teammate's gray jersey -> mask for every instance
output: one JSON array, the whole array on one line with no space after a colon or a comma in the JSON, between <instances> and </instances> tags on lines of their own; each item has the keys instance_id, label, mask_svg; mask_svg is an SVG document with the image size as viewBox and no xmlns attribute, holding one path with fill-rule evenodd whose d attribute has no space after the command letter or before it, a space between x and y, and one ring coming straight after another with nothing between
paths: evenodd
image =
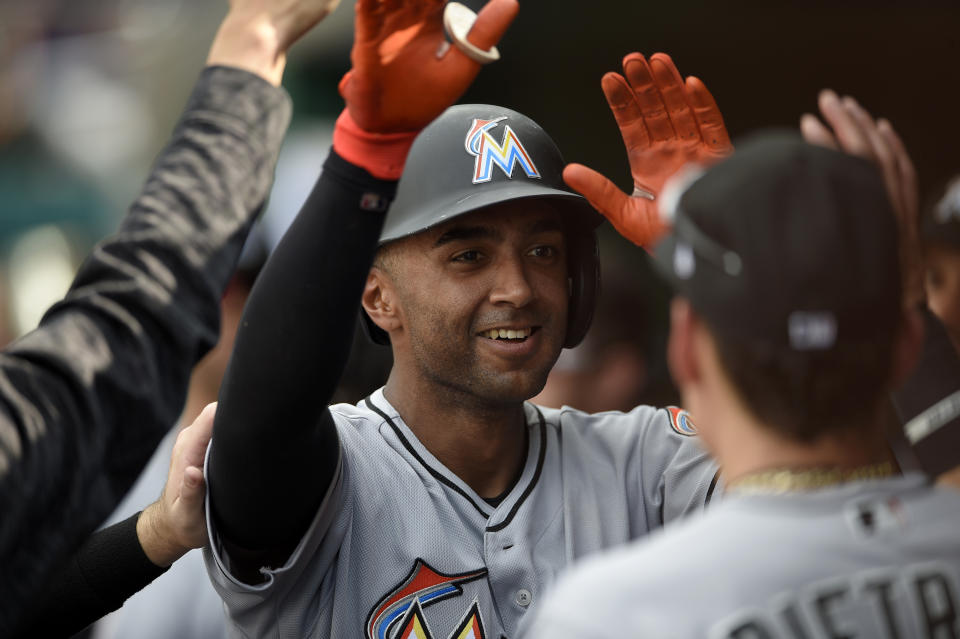
<instances>
[{"instance_id":1,"label":"teammate's gray jersey","mask_svg":"<svg viewBox=\"0 0 960 639\"><path fill-rule=\"evenodd\" d=\"M920 474L854 483L812 493L780 496L728 496L701 515L645 540L588 562L565 575L528 622L532 622L527 639L686 638L736 639L845 637L898 639L960 636L960 493L932 487Z\"/></svg>"},{"instance_id":2,"label":"teammate's gray jersey","mask_svg":"<svg viewBox=\"0 0 960 639\"><path fill-rule=\"evenodd\" d=\"M557 572L575 558L640 536L675 517L702 506L715 479L715 468L669 410L640 407L631 412L590 415L569 409L554 410L525 405L530 448L520 479L499 506L491 506L425 449L379 391L357 406L337 405L331 408L341 441L340 469L309 530L285 566L264 572L267 581L252 587L231 578L227 559L218 548L216 530L211 530L211 551L205 551L209 570L237 629L242 636L393 639L450 639L515 637L519 621L553 581Z\"/></svg>"}]
</instances>

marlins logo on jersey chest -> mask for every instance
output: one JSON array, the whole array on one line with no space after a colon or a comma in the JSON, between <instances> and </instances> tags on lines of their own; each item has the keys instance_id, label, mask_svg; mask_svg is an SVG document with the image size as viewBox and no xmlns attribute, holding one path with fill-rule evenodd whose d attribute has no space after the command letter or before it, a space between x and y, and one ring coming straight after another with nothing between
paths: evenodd
<instances>
[{"instance_id":1,"label":"marlins logo on jersey chest","mask_svg":"<svg viewBox=\"0 0 960 639\"><path fill-rule=\"evenodd\" d=\"M402 582L378 601L369 613L366 626L366 639L489 639L485 629L477 597L470 600L464 598L463 616L452 630L431 627L423 611L442 601L460 597L464 594L463 585L487 577L487 570L483 568L473 571L455 574L444 574L434 569L421 559L417 559L412 569Z\"/></svg>"}]
</instances>

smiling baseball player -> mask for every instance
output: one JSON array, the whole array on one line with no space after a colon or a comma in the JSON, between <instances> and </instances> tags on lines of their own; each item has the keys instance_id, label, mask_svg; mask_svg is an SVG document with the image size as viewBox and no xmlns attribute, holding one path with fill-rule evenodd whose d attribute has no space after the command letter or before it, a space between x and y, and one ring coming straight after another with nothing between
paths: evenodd
<instances>
[{"instance_id":1,"label":"smiling baseball player","mask_svg":"<svg viewBox=\"0 0 960 639\"><path fill-rule=\"evenodd\" d=\"M514 0L491 0L468 33L471 49L453 32L453 47L445 44L441 23L444 1L359 1L352 70L340 85L348 107L338 122L333 149L311 198L264 269L247 306L220 399L208 466L211 539L207 565L239 635L443 639L510 637L560 568L589 553L634 539L704 504L716 483L716 470L697 445L691 420L683 411L640 407L627 414L542 409L525 401L540 390L562 347L578 344L589 326L599 277L594 229L602 219L560 179L564 164L554 143L534 121L510 109L488 105L449 106L470 83L517 11ZM657 102L643 106L658 117L688 118L698 137L683 144L689 157L729 147L716 106L702 84L686 85L668 58L631 56L624 68L634 85L619 75L604 83ZM395 362L386 385L355 406L326 406L342 369L359 307L372 339L391 346ZM647 186L654 189L681 159L668 148L667 162L652 162ZM642 145L653 155L679 142L673 128L665 139L646 139ZM660 90L680 91L682 111L664 108Z\"/></svg>"}]
</instances>

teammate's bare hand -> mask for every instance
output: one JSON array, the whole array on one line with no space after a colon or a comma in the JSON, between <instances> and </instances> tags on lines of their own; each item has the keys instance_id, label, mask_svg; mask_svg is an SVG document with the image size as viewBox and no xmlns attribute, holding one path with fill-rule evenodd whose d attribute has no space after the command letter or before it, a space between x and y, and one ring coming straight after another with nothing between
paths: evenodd
<instances>
[{"instance_id":1,"label":"teammate's bare hand","mask_svg":"<svg viewBox=\"0 0 960 639\"><path fill-rule=\"evenodd\" d=\"M916 172L904 145L890 123L884 119L876 120L850 96L839 98L833 91L825 90L819 94L818 105L822 115L831 128L826 126L812 114L804 114L801 119L801 132L806 141L862 157L876 163L882 172L884 182L899 222L901 237L901 260L904 273L904 302L907 307L914 307L923 300L923 276L919 242L919 201Z\"/></svg>"},{"instance_id":2,"label":"teammate's bare hand","mask_svg":"<svg viewBox=\"0 0 960 639\"><path fill-rule=\"evenodd\" d=\"M207 64L238 67L259 75L275 85L279 85L286 62L286 52L298 39L333 11L339 4L340 0L230 0L230 9L218 31L208 57Z\"/></svg>"},{"instance_id":3,"label":"teammate's bare hand","mask_svg":"<svg viewBox=\"0 0 960 639\"><path fill-rule=\"evenodd\" d=\"M951 488L955 490L960 490L960 465L939 475L936 480L938 485Z\"/></svg>"},{"instance_id":4,"label":"teammate's bare hand","mask_svg":"<svg viewBox=\"0 0 960 639\"><path fill-rule=\"evenodd\" d=\"M442 21L446 0L358 0L356 6L355 42L351 53L352 68L340 83L340 90L353 121L364 131L379 133L419 131L460 97L479 72L481 65L468 57L455 46L447 46ZM518 0L490 0L482 9L468 35L468 40L483 51L497 44L518 12Z\"/></svg>"},{"instance_id":5,"label":"teammate's bare hand","mask_svg":"<svg viewBox=\"0 0 960 639\"><path fill-rule=\"evenodd\" d=\"M656 198L669 178L690 161L706 165L731 153L733 149L720 112L711 94L700 80L691 76L684 80L668 55L661 53L652 54L649 63L640 53L631 53L623 59L624 76L611 72L602 77L602 88L619 127L626 147L635 188L633 196L626 195L604 176L580 164L571 164L565 168L563 176L569 186L580 193L628 239L641 246L650 247L667 230L657 211Z\"/></svg>"},{"instance_id":6,"label":"teammate's bare hand","mask_svg":"<svg viewBox=\"0 0 960 639\"><path fill-rule=\"evenodd\" d=\"M144 510L137 523L138 538L149 559L159 566L169 565L189 550L204 546L208 540L204 506L205 484L202 470L207 447L211 437L216 406L214 402L208 405L191 425L185 428L179 433L173 449L167 481L160 499Z\"/></svg>"}]
</instances>

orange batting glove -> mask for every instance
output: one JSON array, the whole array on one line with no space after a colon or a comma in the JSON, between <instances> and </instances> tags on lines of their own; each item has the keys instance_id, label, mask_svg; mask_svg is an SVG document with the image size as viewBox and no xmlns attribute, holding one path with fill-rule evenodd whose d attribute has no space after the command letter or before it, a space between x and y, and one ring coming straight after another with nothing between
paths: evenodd
<instances>
[{"instance_id":1,"label":"orange batting glove","mask_svg":"<svg viewBox=\"0 0 960 639\"><path fill-rule=\"evenodd\" d=\"M461 96L479 72L481 65L447 42L444 35L443 16L446 0L358 0L356 6L355 40L351 54L352 68L339 83L339 90L347 106L337 123L334 146L341 155L381 178L399 179L407 152L415 135ZM467 37L468 41L483 51L497 45L520 8L516 0L490 0L479 13Z\"/></svg>"},{"instance_id":2,"label":"orange batting glove","mask_svg":"<svg viewBox=\"0 0 960 639\"><path fill-rule=\"evenodd\" d=\"M602 89L620 129L627 151L635 189L630 197L603 175L583 165L571 164L564 168L563 177L568 185L581 194L625 237L640 246L650 249L669 229L659 214L656 200L667 180L687 163L709 164L730 154L733 149L720 112L711 94L700 80L691 76L684 81L670 57L662 52L652 55L649 62L639 53L631 53L623 59L624 76L610 71L602 79Z\"/></svg>"}]
</instances>

